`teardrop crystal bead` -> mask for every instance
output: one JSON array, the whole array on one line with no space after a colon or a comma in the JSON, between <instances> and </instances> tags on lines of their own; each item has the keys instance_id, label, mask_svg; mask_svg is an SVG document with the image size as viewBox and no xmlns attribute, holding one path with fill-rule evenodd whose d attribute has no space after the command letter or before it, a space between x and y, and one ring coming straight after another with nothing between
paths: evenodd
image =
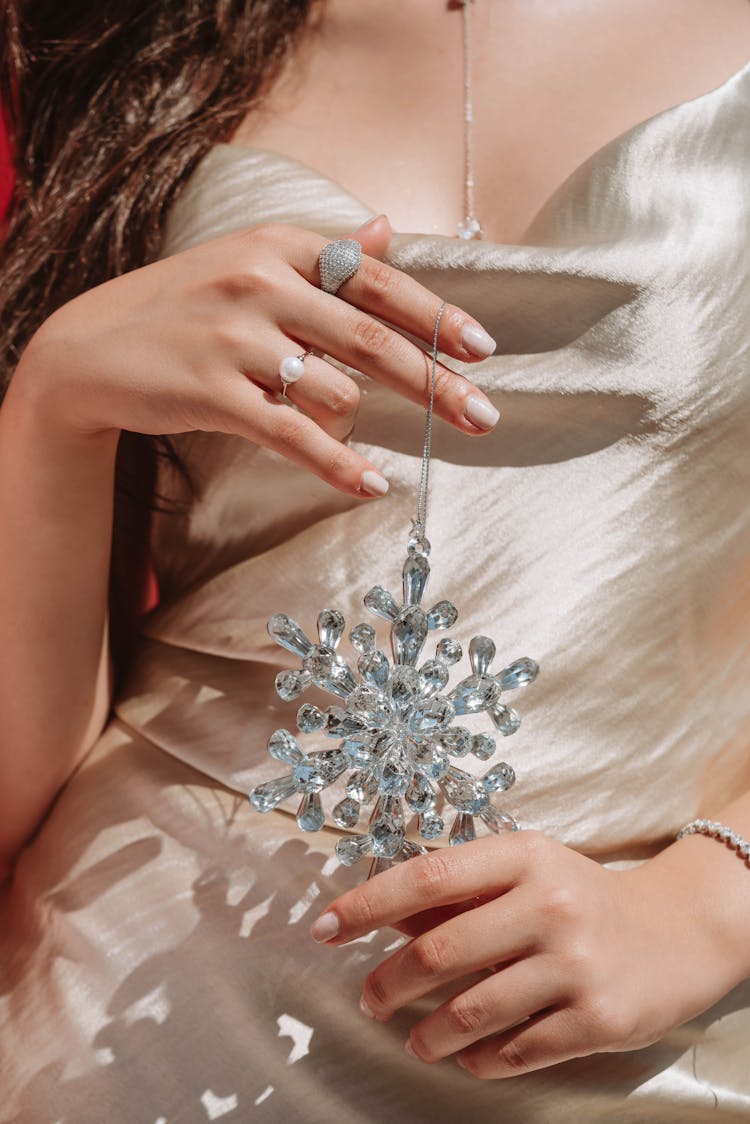
<instances>
[{"instance_id":1,"label":"teardrop crystal bead","mask_svg":"<svg viewBox=\"0 0 750 1124\"><path fill-rule=\"evenodd\" d=\"M488 713L499 732L504 736L509 736L516 732L520 726L521 722L520 716L513 708L500 704L496 704L488 709Z\"/></svg>"},{"instance_id":2,"label":"teardrop crystal bead","mask_svg":"<svg viewBox=\"0 0 750 1124\"><path fill-rule=\"evenodd\" d=\"M440 640L437 645L435 658L440 662L450 666L461 660L463 654L460 642L456 639L445 637Z\"/></svg>"},{"instance_id":3,"label":"teardrop crystal bead","mask_svg":"<svg viewBox=\"0 0 750 1124\"><path fill-rule=\"evenodd\" d=\"M493 755L496 749L496 741L491 735L484 733L480 733L473 737L472 752L474 756L481 760L489 760Z\"/></svg>"},{"instance_id":4,"label":"teardrop crystal bead","mask_svg":"<svg viewBox=\"0 0 750 1124\"><path fill-rule=\"evenodd\" d=\"M280 671L275 677L275 689L280 698L285 701L291 701L298 697L310 684L312 680L309 672L302 670L289 669Z\"/></svg>"},{"instance_id":5,"label":"teardrop crystal bead","mask_svg":"<svg viewBox=\"0 0 750 1124\"><path fill-rule=\"evenodd\" d=\"M425 662L419 670L422 692L425 697L434 697L448 684L449 674L447 668L443 662L433 659Z\"/></svg>"},{"instance_id":6,"label":"teardrop crystal bead","mask_svg":"<svg viewBox=\"0 0 750 1124\"><path fill-rule=\"evenodd\" d=\"M392 595L383 587L379 586L375 586L364 596L364 603L366 607L375 614L387 620L391 621L395 619L398 614L398 607Z\"/></svg>"},{"instance_id":7,"label":"teardrop crystal bead","mask_svg":"<svg viewBox=\"0 0 750 1124\"><path fill-rule=\"evenodd\" d=\"M474 821L473 816L465 812L460 812L455 818L449 834L449 845L454 846L463 843L473 841L476 837Z\"/></svg>"},{"instance_id":8,"label":"teardrop crystal bead","mask_svg":"<svg viewBox=\"0 0 750 1124\"><path fill-rule=\"evenodd\" d=\"M398 665L393 668L389 683L391 701L398 712L402 712L409 709L419 696L421 683L419 674L414 667L407 665Z\"/></svg>"},{"instance_id":9,"label":"teardrop crystal bead","mask_svg":"<svg viewBox=\"0 0 750 1124\"><path fill-rule=\"evenodd\" d=\"M483 675L487 673L496 653L496 647L494 641L488 637L484 636L476 636L470 641L469 654L472 669L476 675Z\"/></svg>"},{"instance_id":10,"label":"teardrop crystal bead","mask_svg":"<svg viewBox=\"0 0 750 1124\"><path fill-rule=\"evenodd\" d=\"M463 727L454 726L440 732L436 739L448 755L464 757L471 751L473 739L470 731Z\"/></svg>"},{"instance_id":11,"label":"teardrop crystal bead","mask_svg":"<svg viewBox=\"0 0 750 1124\"><path fill-rule=\"evenodd\" d=\"M351 835L337 841L335 849L339 861L344 865L351 866L370 853L372 849L372 841L369 833Z\"/></svg>"},{"instance_id":12,"label":"teardrop crystal bead","mask_svg":"<svg viewBox=\"0 0 750 1124\"><path fill-rule=\"evenodd\" d=\"M306 656L311 652L313 645L297 622L285 614L278 613L273 615L268 622L267 630L276 643L288 650L302 657Z\"/></svg>"},{"instance_id":13,"label":"teardrop crystal bead","mask_svg":"<svg viewBox=\"0 0 750 1124\"><path fill-rule=\"evenodd\" d=\"M420 603L430 574L430 566L426 556L415 551L408 554L404 565L402 574L404 602L409 605L415 605Z\"/></svg>"},{"instance_id":14,"label":"teardrop crystal bead","mask_svg":"<svg viewBox=\"0 0 750 1124\"><path fill-rule=\"evenodd\" d=\"M387 686L390 674L390 664L385 654L378 650L362 655L358 661L358 669L361 675L370 683L382 691Z\"/></svg>"},{"instance_id":15,"label":"teardrop crystal bead","mask_svg":"<svg viewBox=\"0 0 750 1124\"><path fill-rule=\"evenodd\" d=\"M436 798L432 788L424 776L417 773L413 777L411 784L405 794L405 801L414 812L421 813L434 808Z\"/></svg>"},{"instance_id":16,"label":"teardrop crystal bead","mask_svg":"<svg viewBox=\"0 0 750 1124\"><path fill-rule=\"evenodd\" d=\"M366 623L361 623L352 628L349 634L349 638L352 645L359 653L364 654L374 651L376 642L376 636L375 629L370 625Z\"/></svg>"},{"instance_id":17,"label":"teardrop crystal bead","mask_svg":"<svg viewBox=\"0 0 750 1124\"><path fill-rule=\"evenodd\" d=\"M428 629L446 629L451 627L456 623L458 616L458 612L455 606L446 599L437 603L427 614Z\"/></svg>"},{"instance_id":18,"label":"teardrop crystal bead","mask_svg":"<svg viewBox=\"0 0 750 1124\"><path fill-rule=\"evenodd\" d=\"M395 663L400 664L416 665L426 639L428 630L428 621L422 609L416 605L409 605L400 611L391 626L391 641L392 651Z\"/></svg>"},{"instance_id":19,"label":"teardrop crystal bead","mask_svg":"<svg viewBox=\"0 0 750 1124\"><path fill-rule=\"evenodd\" d=\"M538 674L539 666L534 660L525 657L515 661L497 674L503 690L518 688L532 682Z\"/></svg>"},{"instance_id":20,"label":"teardrop crystal bead","mask_svg":"<svg viewBox=\"0 0 750 1124\"><path fill-rule=\"evenodd\" d=\"M505 762L501 762L492 767L482 778L482 782L485 788L489 791L504 791L510 788L514 783L516 778L513 768Z\"/></svg>"},{"instance_id":21,"label":"teardrop crystal bead","mask_svg":"<svg viewBox=\"0 0 750 1124\"><path fill-rule=\"evenodd\" d=\"M308 792L303 797L296 816L297 823L301 830L308 832L320 830L324 824L324 815L319 794L315 792Z\"/></svg>"},{"instance_id":22,"label":"teardrop crystal bead","mask_svg":"<svg viewBox=\"0 0 750 1124\"><path fill-rule=\"evenodd\" d=\"M255 810L262 813L272 810L283 800L294 794L297 790L297 786L293 776L287 775L263 783L255 787L249 795L250 803Z\"/></svg>"},{"instance_id":23,"label":"teardrop crystal bead","mask_svg":"<svg viewBox=\"0 0 750 1124\"><path fill-rule=\"evenodd\" d=\"M378 790L378 784L377 777L374 770L360 770L352 774L346 786L347 795L361 803L367 803L375 794Z\"/></svg>"},{"instance_id":24,"label":"teardrop crystal bead","mask_svg":"<svg viewBox=\"0 0 750 1124\"><path fill-rule=\"evenodd\" d=\"M303 759L304 755L296 738L286 729L279 729L272 733L268 742L268 751L274 758L291 764L295 764Z\"/></svg>"},{"instance_id":25,"label":"teardrop crystal bead","mask_svg":"<svg viewBox=\"0 0 750 1124\"><path fill-rule=\"evenodd\" d=\"M316 706L312 704L306 703L301 706L297 712L296 721L299 730L304 733L310 733L315 732L325 727L327 715Z\"/></svg>"},{"instance_id":26,"label":"teardrop crystal bead","mask_svg":"<svg viewBox=\"0 0 750 1124\"><path fill-rule=\"evenodd\" d=\"M432 810L427 810L419 816L418 823L418 830L420 835L426 839L433 839L440 835L444 828L444 823L441 817L437 813Z\"/></svg>"},{"instance_id":27,"label":"teardrop crystal bead","mask_svg":"<svg viewBox=\"0 0 750 1124\"><path fill-rule=\"evenodd\" d=\"M337 826L344 828L349 828L353 827L357 824L360 814L360 806L359 802L351 798L347 797L338 802L332 809L332 817Z\"/></svg>"},{"instance_id":28,"label":"teardrop crystal bead","mask_svg":"<svg viewBox=\"0 0 750 1124\"><path fill-rule=\"evenodd\" d=\"M511 831L520 830L520 826L513 816L506 812L498 810L490 804L479 814L484 823L496 834L505 831Z\"/></svg>"},{"instance_id":29,"label":"teardrop crystal bead","mask_svg":"<svg viewBox=\"0 0 750 1124\"><path fill-rule=\"evenodd\" d=\"M483 785L473 777L452 765L445 775L438 782L441 790L447 799L457 810L475 815L480 813L489 803L489 796Z\"/></svg>"},{"instance_id":30,"label":"teardrop crystal bead","mask_svg":"<svg viewBox=\"0 0 750 1124\"><path fill-rule=\"evenodd\" d=\"M318 616L317 625L320 642L323 645L334 648L338 645L345 628L345 619L342 613L333 609L325 609Z\"/></svg>"},{"instance_id":31,"label":"teardrop crystal bead","mask_svg":"<svg viewBox=\"0 0 750 1124\"><path fill-rule=\"evenodd\" d=\"M459 683L448 695L458 715L478 713L491 707L500 696L500 687L498 682L494 677L483 675L472 675Z\"/></svg>"}]
</instances>

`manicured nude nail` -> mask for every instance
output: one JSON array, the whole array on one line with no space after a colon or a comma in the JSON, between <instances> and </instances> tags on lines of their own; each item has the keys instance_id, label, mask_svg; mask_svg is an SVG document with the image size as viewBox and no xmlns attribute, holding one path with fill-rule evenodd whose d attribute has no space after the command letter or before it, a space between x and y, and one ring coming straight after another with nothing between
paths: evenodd
<instances>
[{"instance_id":1,"label":"manicured nude nail","mask_svg":"<svg viewBox=\"0 0 750 1124\"><path fill-rule=\"evenodd\" d=\"M362 476L360 486L360 491L372 495L383 495L387 493L389 489L389 483L382 475L372 470L366 470Z\"/></svg>"},{"instance_id":2,"label":"manicured nude nail","mask_svg":"<svg viewBox=\"0 0 750 1124\"><path fill-rule=\"evenodd\" d=\"M467 399L464 409L464 415L471 423L480 428L487 430L495 426L500 417L499 411L486 400L477 396L473 395Z\"/></svg>"},{"instance_id":3,"label":"manicured nude nail","mask_svg":"<svg viewBox=\"0 0 750 1124\"><path fill-rule=\"evenodd\" d=\"M362 1012L368 1017L375 1020L375 1014L371 1008L368 1005L363 995L360 998L359 1005Z\"/></svg>"},{"instance_id":4,"label":"manicured nude nail","mask_svg":"<svg viewBox=\"0 0 750 1124\"><path fill-rule=\"evenodd\" d=\"M496 342L485 330L478 326L468 324L464 326L461 335L461 341L463 345L472 355L483 358L493 354L496 349Z\"/></svg>"},{"instance_id":5,"label":"manicured nude nail","mask_svg":"<svg viewBox=\"0 0 750 1124\"><path fill-rule=\"evenodd\" d=\"M310 933L314 940L318 942L323 942L332 938L338 934L340 926L338 918L334 913L328 912L320 916L312 925L310 929Z\"/></svg>"}]
</instances>

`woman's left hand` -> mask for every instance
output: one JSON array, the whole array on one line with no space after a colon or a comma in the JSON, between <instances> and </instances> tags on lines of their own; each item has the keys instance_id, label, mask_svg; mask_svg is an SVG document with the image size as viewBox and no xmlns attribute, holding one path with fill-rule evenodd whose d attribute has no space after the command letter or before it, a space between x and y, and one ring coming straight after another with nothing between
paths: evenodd
<instances>
[{"instance_id":1,"label":"woman's left hand","mask_svg":"<svg viewBox=\"0 0 750 1124\"><path fill-rule=\"evenodd\" d=\"M364 1011L380 1021L439 986L490 968L492 975L473 981L414 1025L406 1048L425 1063L451 1056L480 1079L507 1077L596 1052L624 1051L649 1045L726 994L736 982L716 932L692 891L693 837L672 845L653 859L627 871L613 871L536 831L524 830L485 838L429 853L395 866L334 900L325 912L338 922L338 931L327 942L338 946L382 926L392 926L414 937L366 976L362 998ZM325 940L324 925L315 924L313 935Z\"/></svg>"}]
</instances>

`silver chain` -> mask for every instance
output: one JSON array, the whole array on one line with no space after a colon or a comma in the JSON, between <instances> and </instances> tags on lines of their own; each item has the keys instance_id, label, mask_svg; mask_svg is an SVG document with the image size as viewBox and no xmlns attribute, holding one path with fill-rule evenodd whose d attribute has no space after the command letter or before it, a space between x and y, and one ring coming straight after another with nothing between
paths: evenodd
<instances>
[{"instance_id":1,"label":"silver chain","mask_svg":"<svg viewBox=\"0 0 750 1124\"><path fill-rule=\"evenodd\" d=\"M464 200L465 216L458 228L460 238L481 238L481 227L474 213L474 185L473 120L472 85L473 63L470 9L475 0L462 0L462 11L464 80Z\"/></svg>"},{"instance_id":2,"label":"silver chain","mask_svg":"<svg viewBox=\"0 0 750 1124\"><path fill-rule=\"evenodd\" d=\"M439 323L448 302L443 301L437 313L434 329L432 352L432 359L429 400L425 423L420 484L416 520L415 518L413 532L416 538L424 538L426 533L427 507L431 453L431 447L438 347Z\"/></svg>"}]
</instances>

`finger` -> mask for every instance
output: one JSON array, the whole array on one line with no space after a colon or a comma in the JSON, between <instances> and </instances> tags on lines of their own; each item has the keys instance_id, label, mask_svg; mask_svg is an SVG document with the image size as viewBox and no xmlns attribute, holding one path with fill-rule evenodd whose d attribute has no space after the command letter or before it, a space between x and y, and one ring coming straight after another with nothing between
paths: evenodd
<instances>
[{"instance_id":1,"label":"finger","mask_svg":"<svg viewBox=\"0 0 750 1124\"><path fill-rule=\"evenodd\" d=\"M454 996L412 1027L408 1041L410 1050L422 1061L435 1062L501 1031L505 1031L560 1000L560 987L554 976L553 958L533 957L516 962Z\"/></svg>"},{"instance_id":2,"label":"finger","mask_svg":"<svg viewBox=\"0 0 750 1124\"><path fill-rule=\"evenodd\" d=\"M472 1075L481 1079L495 1079L516 1076L596 1052L577 1032L574 1019L569 1008L556 1007L549 1011L541 1011L528 1021L501 1034L477 1043L461 1051L456 1060Z\"/></svg>"},{"instance_id":3,"label":"finger","mask_svg":"<svg viewBox=\"0 0 750 1124\"><path fill-rule=\"evenodd\" d=\"M354 275L342 284L335 296L384 319L424 341L432 344L435 322L442 299L406 273L364 251L360 265ZM441 318L438 337L438 351L466 362L474 362L493 353L496 345L479 322L457 306L448 303ZM330 240L289 225L287 243L287 258L301 276L311 285L320 288L319 254ZM382 245L365 240L368 249L380 250ZM350 236L358 240L358 231Z\"/></svg>"},{"instance_id":4,"label":"finger","mask_svg":"<svg viewBox=\"0 0 750 1124\"><path fill-rule=\"evenodd\" d=\"M522 885L479 908L465 912L417 937L393 953L365 978L362 999L375 1018L386 1019L396 1010L450 981L515 958L531 949L537 941L536 909L528 891Z\"/></svg>"},{"instance_id":5,"label":"finger","mask_svg":"<svg viewBox=\"0 0 750 1124\"><path fill-rule=\"evenodd\" d=\"M336 898L310 929L313 938L338 945L359 937L383 925L392 925L426 909L465 901L489 891L500 893L510 889L517 883L525 869L538 832L521 830L477 839L452 848L440 848L393 867Z\"/></svg>"},{"instance_id":6,"label":"finger","mask_svg":"<svg viewBox=\"0 0 750 1124\"><path fill-rule=\"evenodd\" d=\"M315 355L306 355L303 360L303 373L299 380L288 385L286 396L288 400L311 417L329 435L339 440L351 433L359 407L360 393L356 383L332 364ZM281 361L287 357L299 357L309 346L279 333L261 345L254 344L252 350L252 365L241 364L243 373L269 392L276 394L284 392L279 369Z\"/></svg>"},{"instance_id":7,"label":"finger","mask_svg":"<svg viewBox=\"0 0 750 1124\"><path fill-rule=\"evenodd\" d=\"M431 355L392 327L342 300L336 299L305 284L297 290L285 311L281 327L292 336L307 339L311 345L418 404L424 405L429 397L432 370ZM496 424L500 414L488 399L467 377L436 361L434 412L464 432L475 434L488 431Z\"/></svg>"},{"instance_id":8,"label":"finger","mask_svg":"<svg viewBox=\"0 0 750 1124\"><path fill-rule=\"evenodd\" d=\"M373 463L326 433L310 418L300 411L292 408L286 401L270 394L240 375L237 382L231 382L227 389L226 400L219 406L212 404L212 412L224 419L224 429L271 449L345 493L362 497L383 495L388 489L388 482Z\"/></svg>"}]
</instances>

